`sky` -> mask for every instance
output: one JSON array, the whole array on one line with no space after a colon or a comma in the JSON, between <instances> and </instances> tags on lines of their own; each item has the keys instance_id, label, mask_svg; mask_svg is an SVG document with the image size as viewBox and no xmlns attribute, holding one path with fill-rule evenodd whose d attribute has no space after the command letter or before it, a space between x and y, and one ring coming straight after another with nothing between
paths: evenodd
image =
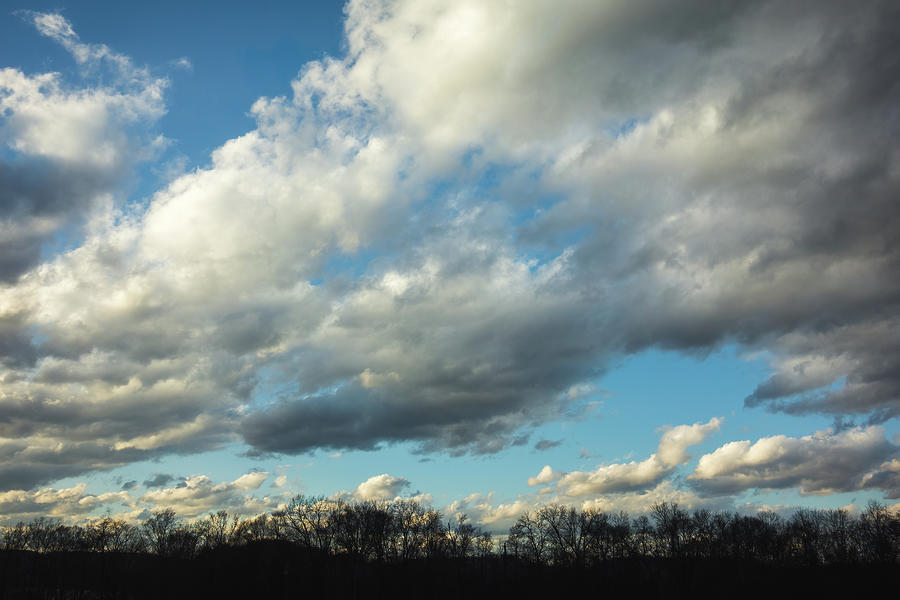
<instances>
[{"instance_id":1,"label":"sky","mask_svg":"<svg viewBox=\"0 0 900 600\"><path fill-rule=\"evenodd\" d=\"M859 509L872 499L900 509L900 44L900 8L893 2L751 2L353 0L344 3L195 3L33 2L0 11L0 526L45 515L78 522L109 514L136 522L165 507L190 520L221 509L246 517L278 509L297 494L363 500L412 498L501 534L522 514L549 502L639 514L656 502L748 512L806 507Z\"/></svg>"}]
</instances>

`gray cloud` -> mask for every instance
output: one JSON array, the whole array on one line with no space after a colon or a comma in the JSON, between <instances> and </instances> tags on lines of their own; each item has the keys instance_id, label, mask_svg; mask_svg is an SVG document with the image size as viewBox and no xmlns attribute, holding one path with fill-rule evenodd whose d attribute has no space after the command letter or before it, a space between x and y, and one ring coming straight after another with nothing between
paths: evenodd
<instances>
[{"instance_id":1,"label":"gray cloud","mask_svg":"<svg viewBox=\"0 0 900 600\"><path fill-rule=\"evenodd\" d=\"M542 452L553 448L558 446L562 444L563 440L553 440L541 439L533 445L535 449Z\"/></svg>"},{"instance_id":2,"label":"gray cloud","mask_svg":"<svg viewBox=\"0 0 900 600\"><path fill-rule=\"evenodd\" d=\"M162 454L212 448L240 436L258 452L303 452L321 448L375 448L384 443L415 441L423 451L492 452L527 441L528 427L575 413L590 398L579 391L602 374L611 358L657 346L702 354L729 342L773 352L773 375L746 399L746 405L799 414L814 412L878 421L898 415L900 354L893 340L900 299L898 180L898 14L892 2L873 2L862 11L838 2L784 3L583 3L561 13L554 3L523 3L511 14L503 3L397 3L380 12L363 2L348 6L348 58L311 62L293 84L294 96L254 103L257 128L215 150L208 167L183 175L155 194L145 214L120 216L93 199L122 165L95 151L74 167L73 156L95 147L120 155L128 140L113 116L89 123L70 148L46 145L69 122L9 121L4 132L28 166L9 163L0 217L34 228L17 228L0 296L0 349L7 370L0 376L0 437L35 457L22 463L12 453L1 460L0 484L19 486ZM93 221L79 249L31 269L45 237L86 217ZM58 19L43 20L41 28L85 60L114 56L107 47L84 45ZM144 123L157 117L162 81L127 92ZM448 57L442 30L470 32ZM49 439L80 449L59 458L44 451ZM35 81L7 69L7 85L25 89ZM70 180L82 185L78 202L59 192ZM103 88L82 95L106 107ZM61 103L75 101L60 88L52 88ZM35 165L53 165L44 179Z\"/></svg>"},{"instance_id":3,"label":"gray cloud","mask_svg":"<svg viewBox=\"0 0 900 600\"><path fill-rule=\"evenodd\" d=\"M164 487L177 479L183 480L183 478L176 478L174 475L165 473L156 473L148 479L143 481L142 485L147 488L157 488Z\"/></svg>"},{"instance_id":4,"label":"gray cloud","mask_svg":"<svg viewBox=\"0 0 900 600\"><path fill-rule=\"evenodd\" d=\"M574 68L598 65L601 81L607 69L627 69L630 59L644 61L630 71L638 83L617 90L630 102L619 104L597 91L595 108L541 94L542 101L570 108L548 117L590 124L586 138L561 151L537 185L565 198L519 228L522 233L507 256L507 214L466 189L473 199L455 216L473 230L468 239L445 227L416 255L440 258L439 282L402 292L382 313L347 315L358 296L372 297L378 286L366 285L345 297L335 323L347 330L341 346L307 347L310 386L302 399L288 400L244 422L244 438L266 450L300 451L322 445L372 447L380 440L425 439L427 447L465 447L485 451L475 440L545 418L544 408L568 388L600 373L608 357L656 346L702 353L730 341L773 350L782 360L840 358L841 369L804 387L779 388L777 375L746 402L792 412L863 413L875 421L896 415L898 362L888 347L898 300L896 238L900 232L900 213L895 209L897 113L895 9L878 2L865 14L827 3L801 9L763 2L714 17L715 25L666 29L658 13L624 11L611 20L623 29L602 44L619 44L611 53L600 53L586 40L570 61ZM484 281L497 277L484 261L516 260L536 248L560 252L557 243L586 230L558 259L545 281L505 290L524 302L491 299L491 287L462 295L453 285L467 276ZM443 383L418 379L419 373L440 374L422 358L434 354L436 362L462 367L447 375L463 415L427 400ZM553 148L562 141L543 131L516 129L497 115L498 142L484 151L490 156L523 136ZM634 113L652 115L612 141L598 126ZM352 380L368 368L383 380L384 396L362 388ZM490 354L507 367L474 379L475 359ZM397 342L405 348L377 371L366 361ZM423 276L421 264L399 272L403 278ZM651 74L657 86L652 95L638 82ZM488 308L495 305L523 318L515 321ZM847 385L835 391L819 391L842 377ZM538 97L536 89L521 90L526 97ZM443 326L454 334L435 338ZM847 335L859 338L860 344L846 344ZM467 323L491 323L469 331ZM536 296L547 304L529 305Z\"/></svg>"}]
</instances>

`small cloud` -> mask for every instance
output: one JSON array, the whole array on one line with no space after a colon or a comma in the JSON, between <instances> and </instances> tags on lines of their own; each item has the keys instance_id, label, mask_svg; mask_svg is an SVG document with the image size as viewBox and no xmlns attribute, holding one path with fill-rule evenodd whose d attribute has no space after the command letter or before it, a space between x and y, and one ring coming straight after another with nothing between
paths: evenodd
<instances>
[{"instance_id":1,"label":"small cloud","mask_svg":"<svg viewBox=\"0 0 900 600\"><path fill-rule=\"evenodd\" d=\"M147 488L162 488L169 484L177 478L171 474L163 473L155 473L152 477L142 482L142 485Z\"/></svg>"},{"instance_id":2,"label":"small cloud","mask_svg":"<svg viewBox=\"0 0 900 600\"><path fill-rule=\"evenodd\" d=\"M132 489L137 486L137 481L135 480L129 480L131 481L124 482L121 487L122 490L128 490Z\"/></svg>"},{"instance_id":3,"label":"small cloud","mask_svg":"<svg viewBox=\"0 0 900 600\"><path fill-rule=\"evenodd\" d=\"M194 67L191 61L186 57L181 57L170 62L174 67L188 71L193 71Z\"/></svg>"},{"instance_id":4,"label":"small cloud","mask_svg":"<svg viewBox=\"0 0 900 600\"><path fill-rule=\"evenodd\" d=\"M594 392L598 388L591 384L577 384L570 387L565 394L567 399L572 400L588 396Z\"/></svg>"},{"instance_id":5,"label":"small cloud","mask_svg":"<svg viewBox=\"0 0 900 600\"><path fill-rule=\"evenodd\" d=\"M545 451L561 445L564 439L553 440L542 439L535 443L534 448L539 451Z\"/></svg>"},{"instance_id":6,"label":"small cloud","mask_svg":"<svg viewBox=\"0 0 900 600\"><path fill-rule=\"evenodd\" d=\"M549 483L557 481L565 475L565 473L552 469L553 468L546 464L537 476L528 478L527 482L529 486L534 487L540 485L545 485Z\"/></svg>"},{"instance_id":7,"label":"small cloud","mask_svg":"<svg viewBox=\"0 0 900 600\"><path fill-rule=\"evenodd\" d=\"M356 497L363 500L390 500L398 496L405 488L409 486L409 481L404 478L392 476L386 473L380 475L374 476L359 485L355 493Z\"/></svg>"},{"instance_id":8,"label":"small cloud","mask_svg":"<svg viewBox=\"0 0 900 600\"><path fill-rule=\"evenodd\" d=\"M287 474L282 474L277 477L272 484L271 487L276 488L284 488L287 483Z\"/></svg>"},{"instance_id":9,"label":"small cloud","mask_svg":"<svg viewBox=\"0 0 900 600\"><path fill-rule=\"evenodd\" d=\"M341 458L342 456L342 452L335 452L335 453L328 455L328 457L334 459Z\"/></svg>"}]
</instances>

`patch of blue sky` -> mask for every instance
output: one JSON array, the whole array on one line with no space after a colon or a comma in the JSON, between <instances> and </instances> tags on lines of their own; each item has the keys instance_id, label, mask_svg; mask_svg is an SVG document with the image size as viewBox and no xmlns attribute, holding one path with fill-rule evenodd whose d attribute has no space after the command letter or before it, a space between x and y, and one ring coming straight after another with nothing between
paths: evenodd
<instances>
[{"instance_id":1,"label":"patch of blue sky","mask_svg":"<svg viewBox=\"0 0 900 600\"><path fill-rule=\"evenodd\" d=\"M321 276L310 280L310 284L317 286L336 279L348 280L355 280L367 273L372 262L378 260L385 260L385 255L381 248L373 245L360 247L353 251L342 252L344 251L333 252L329 254L321 268Z\"/></svg>"},{"instance_id":2,"label":"patch of blue sky","mask_svg":"<svg viewBox=\"0 0 900 600\"><path fill-rule=\"evenodd\" d=\"M811 417L802 419L761 409L744 409L742 400L770 374L768 364L759 358L746 358L737 346L728 346L703 358L655 348L624 359L611 366L607 373L591 383L593 388L584 399L595 404L581 419L564 419L544 425L535 430L532 439L564 440L559 446L539 454L540 460L563 470L583 469L593 465L647 458L655 449L663 426L707 422L714 417L724 417L721 430L690 451L695 458L729 441L758 438L782 433L794 436L808 435L819 429L827 429L832 422L825 417ZM560 462L553 465L549 458L559 458Z\"/></svg>"},{"instance_id":3,"label":"patch of blue sky","mask_svg":"<svg viewBox=\"0 0 900 600\"><path fill-rule=\"evenodd\" d=\"M567 248L576 246L591 233L592 228L587 225L556 232L551 238L543 236L539 239L531 235L532 225L556 205L567 198L564 194L547 188L543 183L544 167L519 163L500 163L485 158L481 149L471 149L462 156L463 174L450 180L434 182L429 196L434 199L451 199L450 206L454 208L463 208L469 205L486 205L501 212L514 240L518 254L534 271L556 258Z\"/></svg>"},{"instance_id":4,"label":"patch of blue sky","mask_svg":"<svg viewBox=\"0 0 900 600\"><path fill-rule=\"evenodd\" d=\"M84 236L80 226L69 226L56 231L50 239L41 244L41 262L48 262L58 255L66 253L79 247L84 242Z\"/></svg>"},{"instance_id":5,"label":"patch of blue sky","mask_svg":"<svg viewBox=\"0 0 900 600\"><path fill-rule=\"evenodd\" d=\"M637 127L650 121L651 115L644 115L642 116L634 116L612 122L607 126L606 131L612 138L617 139L623 138L629 136Z\"/></svg>"},{"instance_id":6,"label":"patch of blue sky","mask_svg":"<svg viewBox=\"0 0 900 600\"><path fill-rule=\"evenodd\" d=\"M203 1L187 3L168 0L154 3L138 4L102 0L69 6L63 13L70 21L82 40L88 43L103 42L115 51L131 57L136 65L148 65L155 74L164 73L171 79L166 94L167 112L159 123L160 128L175 140L176 151L187 156L191 165L200 166L208 163L210 153L228 139L238 136L253 128L254 122L247 112L258 97L290 96L292 81L307 62L340 53L343 36L343 2L339 0L313 3L262 3L247 11L244 3ZM31 10L58 11L58 2L29 2ZM19 56L23 47L35 47L32 43L14 47L8 55ZM53 62L69 68L72 59L62 62L56 51ZM26 25L24 34L33 37L18 40L33 42L34 32ZM184 68L179 61L186 58L191 68ZM47 48L40 48L35 57L42 56ZM158 31L160 35L147 35L146 31Z\"/></svg>"},{"instance_id":7,"label":"patch of blue sky","mask_svg":"<svg viewBox=\"0 0 900 600\"><path fill-rule=\"evenodd\" d=\"M46 10L52 11L58 9L58 3L48 2L44 3L38 2L24 2L18 7L6 5L6 9L0 12L0 54L3 58L3 68L15 68L29 75L52 72L65 73L73 68L73 58L65 49L51 40L41 37L32 25L26 21L27 15L24 9L39 11Z\"/></svg>"},{"instance_id":8,"label":"patch of blue sky","mask_svg":"<svg viewBox=\"0 0 900 600\"><path fill-rule=\"evenodd\" d=\"M299 386L295 379L284 374L282 370L274 366L265 366L257 369L256 374L259 382L255 385L250 401L246 407L251 410L260 409L278 402L284 398L296 397Z\"/></svg>"}]
</instances>

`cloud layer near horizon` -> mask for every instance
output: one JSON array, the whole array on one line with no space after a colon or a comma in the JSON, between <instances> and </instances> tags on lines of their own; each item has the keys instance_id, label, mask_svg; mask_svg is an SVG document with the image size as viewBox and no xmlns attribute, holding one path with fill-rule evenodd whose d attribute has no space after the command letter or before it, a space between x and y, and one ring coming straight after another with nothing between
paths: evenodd
<instances>
[{"instance_id":1,"label":"cloud layer near horizon","mask_svg":"<svg viewBox=\"0 0 900 600\"><path fill-rule=\"evenodd\" d=\"M194 452L241 440L260 453L359 448L410 440L426 451L490 453L526 441L529 427L579 409L578 390L602 374L610 359L651 347L703 352L729 342L773 353L773 375L745 399L746 406L880 422L900 414L900 349L898 336L900 209L898 9L892 2L870 2L863 11L840 2L710 4L694 1L661 8L653 2L518 3L409 1L349 3L346 10L347 55L303 65L290 97L262 98L251 107L258 126L215 150L208 165L174 178L141 210L117 200L114 191L135 157L150 157L166 84L104 46L84 44L60 15L30 15L38 31L65 46L80 66L111 69L116 83L72 88L51 74L0 71L0 138L11 157L0 155L0 248L8 248L0 272L0 489L29 489L54 479L168 454ZM77 231L84 241L73 250L42 261L40 248L61 231ZM662 462L662 446L646 480L656 482L682 461ZM721 474L753 478L751 462L737 460ZM790 480L813 491L834 485L797 473ZM64 127L66 144L45 144L51 124L54 139ZM595 481L621 481L610 472Z\"/></svg>"}]
</instances>

